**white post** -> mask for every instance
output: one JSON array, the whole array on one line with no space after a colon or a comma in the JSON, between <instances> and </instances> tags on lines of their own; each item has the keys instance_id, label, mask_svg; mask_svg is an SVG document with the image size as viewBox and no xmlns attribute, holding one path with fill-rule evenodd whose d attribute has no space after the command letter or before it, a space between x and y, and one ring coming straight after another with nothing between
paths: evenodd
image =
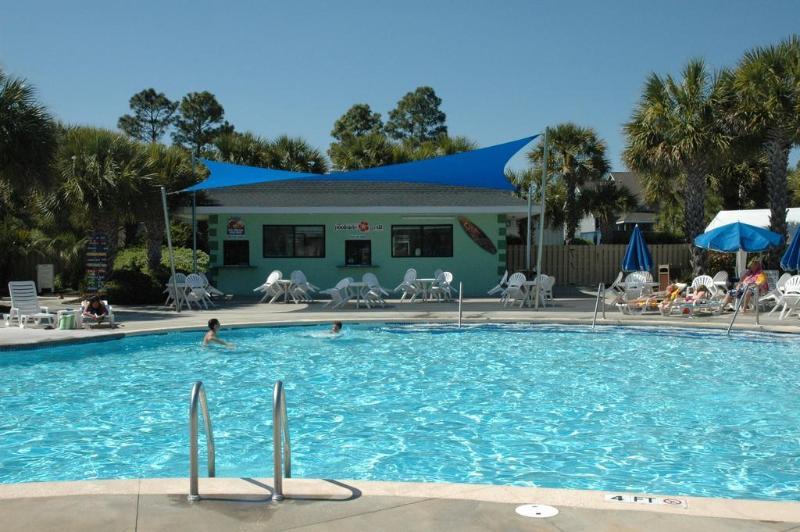
<instances>
[{"instance_id":1,"label":"white post","mask_svg":"<svg viewBox=\"0 0 800 532\"><path fill-rule=\"evenodd\" d=\"M459 282L459 291L458 314L458 327L461 328L462 322L462 313L463 291L463 282Z\"/></svg>"},{"instance_id":2,"label":"white post","mask_svg":"<svg viewBox=\"0 0 800 532\"><path fill-rule=\"evenodd\" d=\"M171 229L169 219L165 187L161 186L161 192L166 232L170 265L174 294L174 299L177 313L180 313L182 304L182 300L179 299L179 294L177 288L175 265L171 236Z\"/></svg>"},{"instance_id":3,"label":"white post","mask_svg":"<svg viewBox=\"0 0 800 532\"><path fill-rule=\"evenodd\" d=\"M545 219L545 212L546 190L548 167L548 155L549 151L548 142L548 128L546 128L544 133L543 146L543 158L541 184L541 201L540 205L537 254L536 276L540 276L543 250L543 243ZM540 286L541 282L536 282L536 296L535 308L538 309L539 305Z\"/></svg>"},{"instance_id":4,"label":"white post","mask_svg":"<svg viewBox=\"0 0 800 532\"><path fill-rule=\"evenodd\" d=\"M529 182L527 198L527 221L526 244L526 270L530 271L531 269L532 233L531 235L532 227L532 181Z\"/></svg>"},{"instance_id":5,"label":"white post","mask_svg":"<svg viewBox=\"0 0 800 532\"><path fill-rule=\"evenodd\" d=\"M193 273L197 273L197 233L196 210L196 192L192 192L192 209L191 213L192 219L192 226L193 246L192 251ZM192 154L191 161L191 166L192 176L194 179L195 171L195 159L194 154Z\"/></svg>"}]
</instances>

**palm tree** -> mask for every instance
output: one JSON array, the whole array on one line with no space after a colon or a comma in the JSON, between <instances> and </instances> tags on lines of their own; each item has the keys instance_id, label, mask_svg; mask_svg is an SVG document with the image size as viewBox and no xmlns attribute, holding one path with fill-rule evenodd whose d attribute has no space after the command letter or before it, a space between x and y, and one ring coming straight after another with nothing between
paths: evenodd
<instances>
[{"instance_id":1,"label":"palm tree","mask_svg":"<svg viewBox=\"0 0 800 532\"><path fill-rule=\"evenodd\" d=\"M788 156L793 145L800 143L800 37L795 35L777 44L748 51L740 62L733 76L733 83L738 99L738 121L748 131L757 133L761 137L763 149L768 160L767 173L767 186L770 208L770 229L782 235L787 235L786 212L789 199L787 184ZM776 257L781 250L776 250Z\"/></svg>"},{"instance_id":2,"label":"palm tree","mask_svg":"<svg viewBox=\"0 0 800 532\"><path fill-rule=\"evenodd\" d=\"M583 211L578 202L579 189L586 183L599 180L609 171L610 165L605 155L606 145L592 128L582 127L572 123L562 123L548 130L549 160L549 176L563 182L565 195L564 212L566 231L566 244L572 243ZM528 154L529 161L535 166L541 166L543 154L543 138Z\"/></svg>"},{"instance_id":3,"label":"palm tree","mask_svg":"<svg viewBox=\"0 0 800 532\"><path fill-rule=\"evenodd\" d=\"M321 151L308 144L304 139L297 137L290 137L286 135L281 135L271 142L267 156L267 167L292 171L317 173L322 174L328 172L328 163Z\"/></svg>"},{"instance_id":4,"label":"palm tree","mask_svg":"<svg viewBox=\"0 0 800 532\"><path fill-rule=\"evenodd\" d=\"M149 176L146 146L115 132L91 127L70 127L65 130L55 161L54 170L61 182L52 197L50 208L54 211L67 210L73 212L75 218L82 219L91 230L106 234L108 238L108 260L112 265L118 242L120 228L127 222L135 220L135 205L140 199L140 191Z\"/></svg>"},{"instance_id":5,"label":"palm tree","mask_svg":"<svg viewBox=\"0 0 800 532\"><path fill-rule=\"evenodd\" d=\"M695 237L703 231L705 215L704 206L709 177L720 158L729 147L730 137L722 127L721 106L726 94L720 75L710 75L702 60L697 59L689 62L683 70L682 79L676 80L670 75L663 77L652 73L645 84L644 92L633 113L631 120L624 127L627 138L627 144L623 156L628 166L643 175L652 189L655 180L668 188L677 187L685 202L684 232L691 249L691 264L695 274L702 273L704 257L703 251L691 245Z\"/></svg>"},{"instance_id":6,"label":"palm tree","mask_svg":"<svg viewBox=\"0 0 800 532\"><path fill-rule=\"evenodd\" d=\"M328 153L337 170L356 170L391 164L394 160L394 146L382 132L373 132L358 136L349 136L336 143L332 143Z\"/></svg>"},{"instance_id":7,"label":"palm tree","mask_svg":"<svg viewBox=\"0 0 800 532\"><path fill-rule=\"evenodd\" d=\"M599 222L601 233L605 239L613 232L616 219L622 214L633 211L638 207L638 201L635 195L624 185L619 185L611 180L603 180L594 187L588 187L581 192L580 201L584 213L593 215Z\"/></svg>"},{"instance_id":8,"label":"palm tree","mask_svg":"<svg viewBox=\"0 0 800 532\"><path fill-rule=\"evenodd\" d=\"M231 132L222 134L215 138L213 143L216 150L214 157L222 161L237 164L260 167L267 167L270 156L271 143L268 140L249 132L242 133L236 132Z\"/></svg>"}]
</instances>

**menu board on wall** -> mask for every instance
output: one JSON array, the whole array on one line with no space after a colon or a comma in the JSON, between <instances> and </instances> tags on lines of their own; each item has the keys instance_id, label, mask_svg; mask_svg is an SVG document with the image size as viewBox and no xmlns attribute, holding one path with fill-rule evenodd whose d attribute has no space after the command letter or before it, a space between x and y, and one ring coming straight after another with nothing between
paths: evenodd
<instances>
[{"instance_id":1,"label":"menu board on wall","mask_svg":"<svg viewBox=\"0 0 800 532\"><path fill-rule=\"evenodd\" d=\"M95 293L103 291L108 265L108 239L104 233L95 233L90 236L87 242L86 255L86 288L87 292Z\"/></svg>"},{"instance_id":2,"label":"menu board on wall","mask_svg":"<svg viewBox=\"0 0 800 532\"><path fill-rule=\"evenodd\" d=\"M226 225L226 238L232 239L245 238L245 233L246 227L244 222L241 218L237 217L230 217Z\"/></svg>"}]
</instances>

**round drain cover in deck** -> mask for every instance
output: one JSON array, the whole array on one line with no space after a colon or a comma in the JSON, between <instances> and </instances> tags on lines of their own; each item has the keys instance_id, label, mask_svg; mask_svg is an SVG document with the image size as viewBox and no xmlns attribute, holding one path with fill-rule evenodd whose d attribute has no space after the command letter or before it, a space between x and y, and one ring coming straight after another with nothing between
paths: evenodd
<instances>
[{"instance_id":1,"label":"round drain cover in deck","mask_svg":"<svg viewBox=\"0 0 800 532\"><path fill-rule=\"evenodd\" d=\"M556 515L560 512L554 507L545 505L533 504L527 504L516 507L516 513L522 516L534 518L548 518Z\"/></svg>"}]
</instances>

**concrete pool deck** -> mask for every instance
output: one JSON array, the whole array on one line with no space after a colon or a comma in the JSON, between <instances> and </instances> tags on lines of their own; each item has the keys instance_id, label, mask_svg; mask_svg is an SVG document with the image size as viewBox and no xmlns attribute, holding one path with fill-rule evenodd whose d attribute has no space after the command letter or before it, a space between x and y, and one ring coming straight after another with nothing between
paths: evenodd
<instances>
[{"instance_id":1,"label":"concrete pool deck","mask_svg":"<svg viewBox=\"0 0 800 532\"><path fill-rule=\"evenodd\" d=\"M294 497L282 503L268 502L270 479L201 479L200 492L214 497L192 505L186 502L187 478L0 485L0 530L249 530L253 529L364 530L639 530L769 530L800 530L800 503L682 497L687 507L607 501L605 492L494 486L343 481L286 480L286 493ZM0 326L0 351L65 342L101 340L154 332L203 329L210 316L220 319L224 327L343 322L456 322L456 303L401 303L391 300L387 308L327 310L319 302L311 305L278 304L268 305L245 299L225 302L213 310L176 312L160 307L114 307L120 328L66 331ZM558 297L555 306L540 310L505 308L495 300L469 299L464 301L463 314L464 323L515 322L591 325L594 312L594 297ZM721 329L726 329L732 315L697 317L626 316L608 306L605 320L598 314L598 324ZM788 333L800 333L800 321L795 317L784 320L762 314L759 326L752 314L738 316L736 329ZM519 517L513 510L520 503L550 504L560 508L559 516L541 520ZM76 306L54 298L42 298L52 311Z\"/></svg>"},{"instance_id":2,"label":"concrete pool deck","mask_svg":"<svg viewBox=\"0 0 800 532\"><path fill-rule=\"evenodd\" d=\"M606 500L607 492L476 485L285 479L284 488L287 499L279 503L270 502L271 479L204 479L200 479L200 492L205 498L193 504L186 501L187 479L153 479L0 485L0 513L3 531L56 530L60 532L102 530L194 530L326 530L361 531L456 530L460 532L484 530L600 531L646 530L650 532L696 530L709 531L781 531L800 530L800 503L749 501L687 497L674 498L683 505L646 505ZM546 519L527 518L516 514L515 507L528 502L558 507L559 515Z\"/></svg>"}]
</instances>

